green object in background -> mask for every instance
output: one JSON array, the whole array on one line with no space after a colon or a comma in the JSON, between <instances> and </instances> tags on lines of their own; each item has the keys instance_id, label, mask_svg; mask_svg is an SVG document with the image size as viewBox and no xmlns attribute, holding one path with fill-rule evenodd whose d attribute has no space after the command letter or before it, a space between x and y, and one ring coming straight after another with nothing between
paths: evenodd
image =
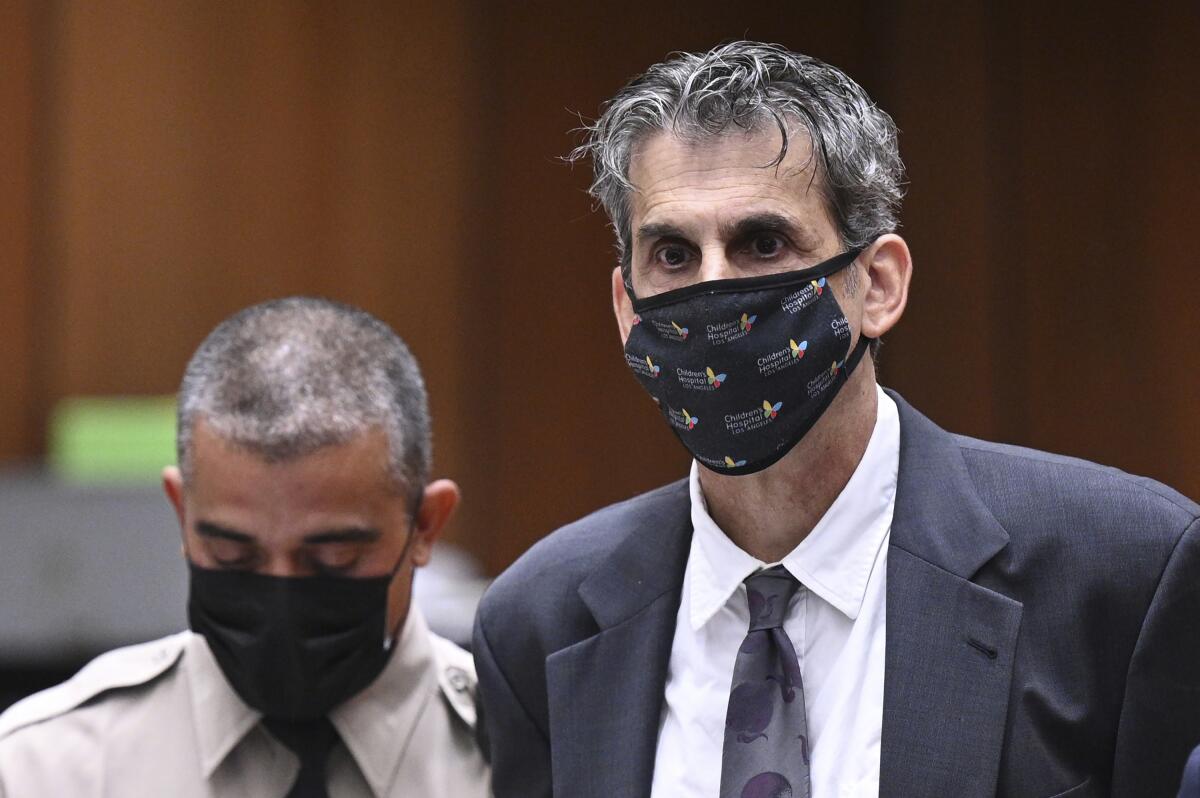
<instances>
[{"instance_id":1,"label":"green object in background","mask_svg":"<svg viewBox=\"0 0 1200 798\"><path fill-rule=\"evenodd\" d=\"M55 408L50 421L48 455L51 468L59 476L76 482L97 483L155 483L160 479L162 467L175 463L175 418L176 404L174 396L142 396L138 397L79 397L62 400Z\"/></svg>"}]
</instances>

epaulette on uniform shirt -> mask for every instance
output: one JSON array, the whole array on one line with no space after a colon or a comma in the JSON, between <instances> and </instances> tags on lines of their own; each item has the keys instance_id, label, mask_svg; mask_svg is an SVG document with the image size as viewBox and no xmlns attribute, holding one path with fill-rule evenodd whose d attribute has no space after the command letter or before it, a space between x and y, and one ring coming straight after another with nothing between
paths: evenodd
<instances>
[{"instance_id":1,"label":"epaulette on uniform shirt","mask_svg":"<svg viewBox=\"0 0 1200 798\"><path fill-rule=\"evenodd\" d=\"M0 715L0 740L23 728L58 717L101 697L109 692L132 689L150 684L171 670L178 662L190 633L182 632L171 636L146 643L116 649L97 657L66 682L21 700Z\"/></svg>"},{"instance_id":2,"label":"epaulette on uniform shirt","mask_svg":"<svg viewBox=\"0 0 1200 798\"><path fill-rule=\"evenodd\" d=\"M471 655L451 642L435 634L430 633L439 687L448 704L470 729L474 729L477 721L476 704L475 700L477 680L473 659Z\"/></svg>"}]
</instances>

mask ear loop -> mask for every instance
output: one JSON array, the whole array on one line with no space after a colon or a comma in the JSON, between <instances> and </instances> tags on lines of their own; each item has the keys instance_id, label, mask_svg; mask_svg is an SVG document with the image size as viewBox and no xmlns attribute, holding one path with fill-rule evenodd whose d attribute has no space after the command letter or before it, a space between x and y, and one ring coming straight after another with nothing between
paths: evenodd
<instances>
[{"instance_id":1,"label":"mask ear loop","mask_svg":"<svg viewBox=\"0 0 1200 798\"><path fill-rule=\"evenodd\" d=\"M403 565L417 535L417 521L423 502L423 489L417 496L409 515L409 529L408 536L400 555L388 575L388 583L389 587ZM383 645L384 651L390 651L395 642L398 632L390 631L385 634Z\"/></svg>"},{"instance_id":2,"label":"mask ear loop","mask_svg":"<svg viewBox=\"0 0 1200 798\"><path fill-rule=\"evenodd\" d=\"M632 283L632 265L630 265L627 270L624 266L621 267L622 271L622 279L627 295L631 302L638 300Z\"/></svg>"}]
</instances>

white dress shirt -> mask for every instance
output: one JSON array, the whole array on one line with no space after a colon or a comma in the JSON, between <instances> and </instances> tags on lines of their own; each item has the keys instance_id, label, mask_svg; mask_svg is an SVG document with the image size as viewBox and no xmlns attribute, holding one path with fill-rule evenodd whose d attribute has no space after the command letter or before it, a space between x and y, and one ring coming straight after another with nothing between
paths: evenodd
<instances>
[{"instance_id":1,"label":"white dress shirt","mask_svg":"<svg viewBox=\"0 0 1200 798\"><path fill-rule=\"evenodd\" d=\"M801 584L790 604L784 627L796 650L802 674L810 746L812 798L878 796L884 676L886 564L899 461L899 419L895 402L878 388L878 417L863 458L840 495L806 538L780 562ZM747 632L750 618L743 579L768 565L738 548L710 517L700 485L698 467L693 463L690 478L693 533L669 664L652 787L652 798L715 798L719 791L726 711L737 651Z\"/></svg>"}]
</instances>

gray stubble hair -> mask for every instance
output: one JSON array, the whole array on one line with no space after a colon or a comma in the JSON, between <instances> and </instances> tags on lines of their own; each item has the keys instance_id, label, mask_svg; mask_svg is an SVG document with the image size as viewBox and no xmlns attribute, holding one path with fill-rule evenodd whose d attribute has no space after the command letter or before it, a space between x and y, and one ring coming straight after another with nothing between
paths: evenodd
<instances>
[{"instance_id":1,"label":"gray stubble hair","mask_svg":"<svg viewBox=\"0 0 1200 798\"><path fill-rule=\"evenodd\" d=\"M325 299L295 297L262 303L238 312L217 326L204 340L187 365L179 392L177 418L177 459L186 484L192 477L192 433L199 418L221 438L272 462L285 461L346 441L375 428L383 429L389 440L389 469L395 489L406 491L414 507L429 477L432 443L426 391L419 367L405 343L385 323L362 310Z\"/></svg>"}]
</instances>

